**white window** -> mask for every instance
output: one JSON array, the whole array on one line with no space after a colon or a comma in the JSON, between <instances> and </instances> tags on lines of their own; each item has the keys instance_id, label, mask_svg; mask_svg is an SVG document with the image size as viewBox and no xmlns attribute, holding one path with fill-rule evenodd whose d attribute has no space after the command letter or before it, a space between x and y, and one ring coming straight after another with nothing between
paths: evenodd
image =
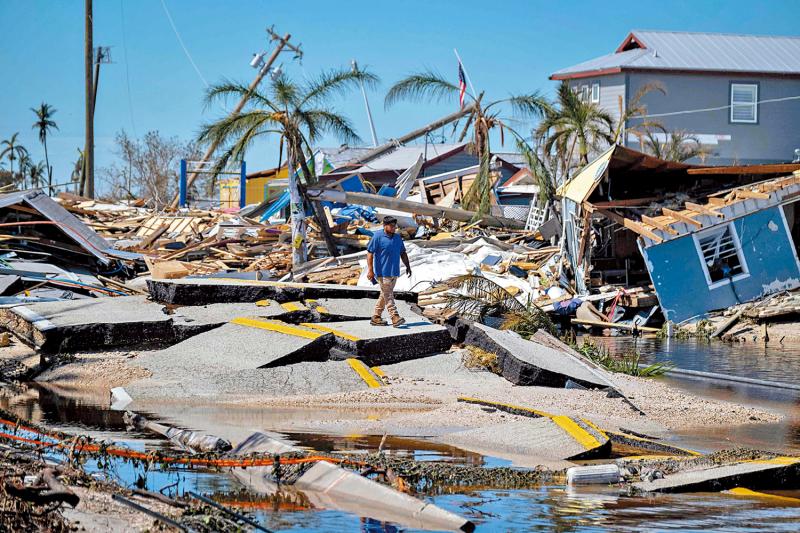
<instances>
[{"instance_id":1,"label":"white window","mask_svg":"<svg viewBox=\"0 0 800 533\"><path fill-rule=\"evenodd\" d=\"M588 102L589 100L589 89L588 85L583 85L582 87L581 85L581 90L580 97L583 102Z\"/></svg>"},{"instance_id":2,"label":"white window","mask_svg":"<svg viewBox=\"0 0 800 533\"><path fill-rule=\"evenodd\" d=\"M758 85L754 84L737 84L735 83L731 84L730 99L731 97L730 121L734 123L757 123L758 119L757 113L758 89Z\"/></svg>"},{"instance_id":3,"label":"white window","mask_svg":"<svg viewBox=\"0 0 800 533\"><path fill-rule=\"evenodd\" d=\"M738 236L733 225L729 223L722 226L697 233L693 235L696 247L703 266L705 276L709 288L714 288L745 277L749 274Z\"/></svg>"},{"instance_id":4,"label":"white window","mask_svg":"<svg viewBox=\"0 0 800 533\"><path fill-rule=\"evenodd\" d=\"M593 83L591 87L591 102L594 103L599 103L600 101L600 84L598 83Z\"/></svg>"}]
</instances>

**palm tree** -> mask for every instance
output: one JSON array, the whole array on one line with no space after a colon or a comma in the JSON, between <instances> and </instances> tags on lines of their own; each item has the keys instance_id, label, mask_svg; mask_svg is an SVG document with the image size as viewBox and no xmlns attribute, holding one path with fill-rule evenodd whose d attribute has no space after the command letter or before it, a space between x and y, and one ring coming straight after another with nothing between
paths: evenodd
<instances>
[{"instance_id":1,"label":"palm tree","mask_svg":"<svg viewBox=\"0 0 800 533\"><path fill-rule=\"evenodd\" d=\"M58 130L57 123L51 119L57 110L43 101L38 108L30 108L36 115L37 119L31 128L38 129L38 136L40 141L44 146L48 183L48 192L52 195L52 170L49 164L49 159L47 145L47 137L52 129Z\"/></svg>"},{"instance_id":2,"label":"palm tree","mask_svg":"<svg viewBox=\"0 0 800 533\"><path fill-rule=\"evenodd\" d=\"M45 162L40 161L36 164L30 164L28 168L28 175L30 178L31 188L39 188L42 182L46 175L46 169Z\"/></svg>"},{"instance_id":3,"label":"palm tree","mask_svg":"<svg viewBox=\"0 0 800 533\"><path fill-rule=\"evenodd\" d=\"M611 132L612 136L612 141L615 145L623 142L623 133L627 132L637 136L653 128L663 128L662 124L657 121L647 119L647 107L642 101L645 96L654 91L666 95L666 90L661 82L653 82L645 84L637 90L633 97L623 106L620 98L620 113L616 125ZM628 124L633 121L634 123Z\"/></svg>"},{"instance_id":4,"label":"palm tree","mask_svg":"<svg viewBox=\"0 0 800 533\"><path fill-rule=\"evenodd\" d=\"M583 166L589 163L589 154L614 141L612 117L596 104L582 100L569 86L568 82L562 82L558 89L557 106L548 113L539 125L536 134L547 157L556 157L562 178L566 179L574 165L573 158L577 153L578 165Z\"/></svg>"},{"instance_id":5,"label":"palm tree","mask_svg":"<svg viewBox=\"0 0 800 533\"><path fill-rule=\"evenodd\" d=\"M76 192L75 190L76 195L81 193L77 190L80 183L82 182L85 169L84 158L84 152L79 146L77 149L78 157L74 163L72 173L71 171L70 181L75 184Z\"/></svg>"},{"instance_id":6,"label":"palm tree","mask_svg":"<svg viewBox=\"0 0 800 533\"><path fill-rule=\"evenodd\" d=\"M682 130L676 130L668 133L663 127L659 127L665 139L662 141L659 134L654 133L652 129L648 129L639 136L641 146L643 150L662 160L680 162L684 162L697 156L702 161L706 158L709 152L707 148L702 145L698 138Z\"/></svg>"},{"instance_id":7,"label":"palm tree","mask_svg":"<svg viewBox=\"0 0 800 533\"><path fill-rule=\"evenodd\" d=\"M490 206L490 131L495 128L499 129L502 143L505 129L515 133L513 128L509 127L508 120L500 117L503 104L510 107L513 113L523 118L541 117L549 111L550 106L546 99L537 92L514 96L483 103L483 92L478 95L466 95L471 103L472 108L458 140L462 141L471 127L473 133L472 148L477 157L480 165L478 175L461 202L465 208L475 210L477 219L489 212ZM446 79L440 73L430 70L411 74L395 83L388 92L385 98L385 107L389 107L401 100L438 102L446 100L455 101L460 93L459 87Z\"/></svg>"},{"instance_id":8,"label":"palm tree","mask_svg":"<svg viewBox=\"0 0 800 533\"><path fill-rule=\"evenodd\" d=\"M315 180L314 169L306 162L313 156L311 145L328 132L344 142L355 143L361 142L348 118L331 108L328 103L332 97L358 87L361 81L373 87L378 81L377 76L363 70L340 69L328 71L306 82L295 82L283 74L272 79L267 90L256 89L252 91L245 85L228 81L210 87L206 96L208 105L219 98L249 96L248 107L239 114L226 117L203 127L199 136L200 143L231 143L217 162L220 169L231 160L241 160L249 147L259 138L270 134L279 136L281 151L286 147L289 180L290 206L292 225L292 257L295 267L306 261L304 201L304 186L300 181L300 175L310 184ZM318 203L312 201L318 220L325 221L324 213ZM329 248L333 247L332 237L325 235Z\"/></svg>"},{"instance_id":9,"label":"palm tree","mask_svg":"<svg viewBox=\"0 0 800 533\"><path fill-rule=\"evenodd\" d=\"M19 169L19 181L21 185L20 189L26 189L27 177L30 169L33 165L32 161L28 153L26 153L20 157L18 165Z\"/></svg>"},{"instance_id":10,"label":"palm tree","mask_svg":"<svg viewBox=\"0 0 800 533\"><path fill-rule=\"evenodd\" d=\"M27 155L28 151L21 145L17 142L18 132L16 132L8 139L0 142L0 147L4 147L0 153L0 158L6 157L10 163L10 171L12 179L14 179L14 170L13 168L15 160L20 158L24 155Z\"/></svg>"}]
</instances>

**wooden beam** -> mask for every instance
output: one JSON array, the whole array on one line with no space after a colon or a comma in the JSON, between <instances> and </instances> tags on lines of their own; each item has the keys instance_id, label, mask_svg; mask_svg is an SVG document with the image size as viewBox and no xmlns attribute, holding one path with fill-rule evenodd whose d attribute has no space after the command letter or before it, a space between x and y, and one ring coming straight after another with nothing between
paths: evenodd
<instances>
[{"instance_id":1,"label":"wooden beam","mask_svg":"<svg viewBox=\"0 0 800 533\"><path fill-rule=\"evenodd\" d=\"M648 238L657 243L663 242L663 238L657 235L641 224L632 220L623 217L617 214L607 210L598 208L596 211L616 223L635 232L640 235Z\"/></svg>"},{"instance_id":2,"label":"wooden beam","mask_svg":"<svg viewBox=\"0 0 800 533\"><path fill-rule=\"evenodd\" d=\"M748 175L771 174L790 173L800 169L800 163L791 163L787 164L777 164L755 165L713 167L697 168L690 168L686 170L687 174L692 175L727 175L743 174Z\"/></svg>"},{"instance_id":3,"label":"wooden beam","mask_svg":"<svg viewBox=\"0 0 800 533\"><path fill-rule=\"evenodd\" d=\"M759 199L766 200L770 198L770 195L762 192L758 192L747 189L740 189L736 191L737 197L742 198Z\"/></svg>"},{"instance_id":4,"label":"wooden beam","mask_svg":"<svg viewBox=\"0 0 800 533\"><path fill-rule=\"evenodd\" d=\"M644 224L646 224L673 235L678 235L679 233L671 227L668 223L664 223L646 215L642 215L641 220Z\"/></svg>"},{"instance_id":5,"label":"wooden beam","mask_svg":"<svg viewBox=\"0 0 800 533\"><path fill-rule=\"evenodd\" d=\"M710 205L719 206L725 206L726 202L724 198L716 197L709 197L707 200Z\"/></svg>"},{"instance_id":6,"label":"wooden beam","mask_svg":"<svg viewBox=\"0 0 800 533\"><path fill-rule=\"evenodd\" d=\"M724 218L724 215L712 210L705 206L698 204L690 202L685 202L685 206L687 210L692 211L697 213L720 218Z\"/></svg>"},{"instance_id":7,"label":"wooden beam","mask_svg":"<svg viewBox=\"0 0 800 533\"><path fill-rule=\"evenodd\" d=\"M700 222L681 212L666 208L662 209L663 214L690 225L693 225L698 228L702 228L703 224Z\"/></svg>"}]
</instances>

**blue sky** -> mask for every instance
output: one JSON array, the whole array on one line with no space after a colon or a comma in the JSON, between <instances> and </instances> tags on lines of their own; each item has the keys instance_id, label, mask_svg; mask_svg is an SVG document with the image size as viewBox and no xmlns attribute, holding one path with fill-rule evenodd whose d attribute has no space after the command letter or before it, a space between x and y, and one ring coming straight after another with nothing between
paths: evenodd
<instances>
[{"instance_id":1,"label":"blue sky","mask_svg":"<svg viewBox=\"0 0 800 533\"><path fill-rule=\"evenodd\" d=\"M536 90L552 95L555 84L547 78L555 70L613 51L631 28L796 35L800 3L795 0L604 1L417 1L391 2L373 1L163 0L201 74L210 83L226 78L249 82L256 72L247 65L253 52L269 48L265 28L274 24L278 33L290 32L306 53L301 65L285 53L281 60L288 75L304 77L334 66L347 66L353 57L381 77L381 86L369 94L379 140L395 137L456 109L457 103L436 105L399 104L388 110L383 109L383 94L394 81L415 70L428 66L457 78L453 47L458 49L475 87L493 98ZM115 159L113 138L121 128L139 136L152 129L187 140L195 136L201 124L221 114L220 107L205 109L202 99L206 87L187 59L169 23L160 0L94 0L94 45L111 46L113 64L103 66L96 113L96 167L104 167ZM44 100L59 109L55 116L60 128L48 141L56 181L64 181L83 141L83 2L79 0L0 0L0 140L16 132L36 161L44 155L32 126L34 116L30 109ZM363 140L371 138L360 93L356 91L336 102L336 107L350 117ZM265 141L247 154L249 170L274 166L277 161L276 142Z\"/></svg>"}]
</instances>

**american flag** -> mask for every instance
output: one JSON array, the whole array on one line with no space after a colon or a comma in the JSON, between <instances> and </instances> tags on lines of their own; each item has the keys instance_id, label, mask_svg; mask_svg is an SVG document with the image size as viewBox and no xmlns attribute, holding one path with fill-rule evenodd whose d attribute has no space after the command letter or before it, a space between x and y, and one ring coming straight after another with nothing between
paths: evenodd
<instances>
[{"instance_id":1,"label":"american flag","mask_svg":"<svg viewBox=\"0 0 800 533\"><path fill-rule=\"evenodd\" d=\"M463 108L466 89L466 83L465 76L460 60L458 63L459 93L459 99L460 107Z\"/></svg>"}]
</instances>

